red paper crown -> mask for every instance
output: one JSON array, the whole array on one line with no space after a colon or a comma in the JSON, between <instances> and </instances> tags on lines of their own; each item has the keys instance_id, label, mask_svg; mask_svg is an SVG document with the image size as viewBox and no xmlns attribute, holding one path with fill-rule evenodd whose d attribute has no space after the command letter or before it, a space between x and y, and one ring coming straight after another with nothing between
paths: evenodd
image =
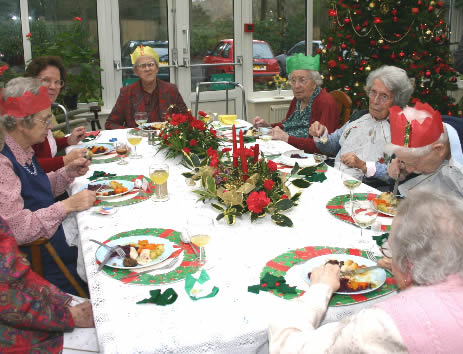
<instances>
[{"instance_id":1,"label":"red paper crown","mask_svg":"<svg viewBox=\"0 0 463 354\"><path fill-rule=\"evenodd\" d=\"M425 103L417 102L414 108L410 107L407 111L408 118L404 113L401 107L394 106L389 109L390 114L391 144L413 148L423 147L431 144L438 140L444 130L441 115L438 111L433 110L429 104ZM421 122L417 120L420 115L422 117L423 111L426 115L426 118Z\"/></svg>"},{"instance_id":2,"label":"red paper crown","mask_svg":"<svg viewBox=\"0 0 463 354\"><path fill-rule=\"evenodd\" d=\"M16 118L21 118L26 117L41 111L51 106L51 102L48 93L48 88L44 86L41 86L37 95L36 95L29 91L26 91L22 96L16 97L8 97L5 102L1 93L0 96L0 114L12 116Z\"/></svg>"}]
</instances>

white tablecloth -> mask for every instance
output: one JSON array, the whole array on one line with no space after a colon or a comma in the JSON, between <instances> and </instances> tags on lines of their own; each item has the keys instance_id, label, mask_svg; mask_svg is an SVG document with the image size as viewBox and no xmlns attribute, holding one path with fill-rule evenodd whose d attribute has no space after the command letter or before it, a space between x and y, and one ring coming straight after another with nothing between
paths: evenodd
<instances>
[{"instance_id":1,"label":"white tablecloth","mask_svg":"<svg viewBox=\"0 0 463 354\"><path fill-rule=\"evenodd\" d=\"M159 287L164 290L172 286L179 295L177 302L169 306L137 305L137 301L149 297L149 291L158 287L129 285L113 279L102 272L96 273L95 252L99 246L88 241L91 237L103 241L118 233L139 228L170 228L181 231L187 216L193 213L215 216L216 212L208 204L196 203L196 198L181 173L187 170L176 160L167 160L170 166L168 185L170 200L166 202L156 203L151 200L119 208L118 212L110 216L97 215L91 210L78 213L77 219L93 307L100 350L107 353L242 353L265 352L267 348L267 324L275 309L286 305L287 301L267 293L254 294L247 291L247 286L259 284L259 275L267 261L289 250L306 246L333 246L346 248L359 246L360 229L337 219L327 212L325 205L334 196L347 193L338 171L330 168L326 175L328 179L322 183L315 183L303 192L298 206L285 214L293 220L294 228L277 227L268 216L251 223L248 214L238 220L234 226L227 226L222 219L210 232L212 239L206 250L214 267L207 272L220 291L214 298L193 301L185 294L184 281ZM150 163L165 161L163 151L155 155L156 149L144 138L138 149L144 158L139 160L131 159L129 164L124 166L113 163L92 165L87 177L97 170L120 174L147 174ZM362 304L329 309L324 322L337 320L374 303L370 301ZM289 285L306 286L295 266L288 273ZM107 142L111 137L125 138L125 130L105 131L97 142ZM289 144L272 141L268 147L270 151L278 147L280 152L294 149ZM89 181L82 176L72 186L74 193ZM371 240L370 248L379 256L379 250L370 237L372 231L365 231L363 235ZM375 192L373 188L363 185L355 192Z\"/></svg>"}]
</instances>

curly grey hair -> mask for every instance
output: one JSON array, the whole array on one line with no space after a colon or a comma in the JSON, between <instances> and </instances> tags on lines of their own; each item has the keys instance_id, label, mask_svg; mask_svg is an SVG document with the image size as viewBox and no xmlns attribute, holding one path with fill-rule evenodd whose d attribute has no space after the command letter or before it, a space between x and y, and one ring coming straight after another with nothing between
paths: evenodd
<instances>
[{"instance_id":1,"label":"curly grey hair","mask_svg":"<svg viewBox=\"0 0 463 354\"><path fill-rule=\"evenodd\" d=\"M429 285L444 281L449 275L458 274L463 278L463 263L460 258L463 253L463 201L452 196L442 194L428 187L411 192L404 201L400 203L394 223L393 232L389 242L394 262L402 273L410 274L414 283L420 285Z\"/></svg>"},{"instance_id":2,"label":"curly grey hair","mask_svg":"<svg viewBox=\"0 0 463 354\"><path fill-rule=\"evenodd\" d=\"M321 87L323 84L323 80L319 72L317 71L306 69L300 69L307 72L312 80L314 81L317 86L317 87ZM289 78L291 81L291 74L289 74Z\"/></svg>"},{"instance_id":3,"label":"curly grey hair","mask_svg":"<svg viewBox=\"0 0 463 354\"><path fill-rule=\"evenodd\" d=\"M365 88L368 95L375 79L382 81L387 88L393 93L393 104L402 107L404 107L409 101L414 89L412 84L405 70L394 66L381 66L381 67L373 71L368 75Z\"/></svg>"},{"instance_id":4,"label":"curly grey hair","mask_svg":"<svg viewBox=\"0 0 463 354\"><path fill-rule=\"evenodd\" d=\"M5 87L2 92L2 99L6 101L7 97L18 97L22 96L25 92L29 91L36 95L38 94L41 86L40 80L33 78L29 78L19 77L13 79L9 81ZM32 128L34 124L32 120L33 115L28 116L20 119L8 115L0 116L0 123L4 126L7 131L12 131L16 129L18 122L23 122L27 128Z\"/></svg>"}]
</instances>

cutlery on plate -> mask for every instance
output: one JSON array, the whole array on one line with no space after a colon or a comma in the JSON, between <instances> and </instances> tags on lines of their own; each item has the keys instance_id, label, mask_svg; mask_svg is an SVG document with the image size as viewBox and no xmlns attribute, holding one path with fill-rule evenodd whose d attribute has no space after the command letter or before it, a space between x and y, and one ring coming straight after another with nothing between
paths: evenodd
<instances>
[{"instance_id":1,"label":"cutlery on plate","mask_svg":"<svg viewBox=\"0 0 463 354\"><path fill-rule=\"evenodd\" d=\"M151 269L139 272L138 272L135 274L130 274L126 275L123 279L128 278L132 278L130 277L141 275L160 270L168 269L170 268L177 262L178 258L179 257L174 257L170 262L163 266L159 268Z\"/></svg>"},{"instance_id":2,"label":"cutlery on plate","mask_svg":"<svg viewBox=\"0 0 463 354\"><path fill-rule=\"evenodd\" d=\"M116 252L120 257L124 258L126 257L126 253L125 252L120 246L116 246L112 247L106 244L94 239L89 239L89 241L91 241L109 250L116 251Z\"/></svg>"},{"instance_id":3,"label":"cutlery on plate","mask_svg":"<svg viewBox=\"0 0 463 354\"><path fill-rule=\"evenodd\" d=\"M187 243L190 245L194 252L197 257L199 257L199 254L197 250L191 241L191 239L184 233L186 232L182 232L181 234L181 238L182 242Z\"/></svg>"},{"instance_id":4,"label":"cutlery on plate","mask_svg":"<svg viewBox=\"0 0 463 354\"><path fill-rule=\"evenodd\" d=\"M342 271L340 272L341 276L351 276L356 274L360 274L377 268L381 268L380 266L376 265L377 266L372 266L363 268L359 268L355 270L349 271Z\"/></svg>"}]
</instances>

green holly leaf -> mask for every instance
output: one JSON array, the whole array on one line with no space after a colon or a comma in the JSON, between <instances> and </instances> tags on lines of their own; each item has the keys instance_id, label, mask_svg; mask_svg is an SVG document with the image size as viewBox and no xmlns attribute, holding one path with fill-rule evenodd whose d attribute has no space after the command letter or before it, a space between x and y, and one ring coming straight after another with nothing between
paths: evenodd
<instances>
[{"instance_id":1,"label":"green holly leaf","mask_svg":"<svg viewBox=\"0 0 463 354\"><path fill-rule=\"evenodd\" d=\"M200 167L201 163L201 161L197 154L192 153L191 155L190 153L190 158L192 162L192 165L195 167Z\"/></svg>"},{"instance_id":2,"label":"green holly leaf","mask_svg":"<svg viewBox=\"0 0 463 354\"><path fill-rule=\"evenodd\" d=\"M253 222L258 219L258 214L254 213L251 212L250 215L251 222Z\"/></svg>"},{"instance_id":3,"label":"green holly leaf","mask_svg":"<svg viewBox=\"0 0 463 354\"><path fill-rule=\"evenodd\" d=\"M223 217L224 219L225 214L223 213L221 213L217 215L216 220L218 221L222 219Z\"/></svg>"},{"instance_id":4,"label":"green holly leaf","mask_svg":"<svg viewBox=\"0 0 463 354\"><path fill-rule=\"evenodd\" d=\"M216 188L215 179L213 177L209 176L208 175L206 180L207 184L207 188L211 194L215 195L216 193Z\"/></svg>"},{"instance_id":5,"label":"green holly leaf","mask_svg":"<svg viewBox=\"0 0 463 354\"><path fill-rule=\"evenodd\" d=\"M227 222L229 225L233 225L235 223L236 219L235 215L231 214L227 214L226 217L227 218Z\"/></svg>"},{"instance_id":6,"label":"green holly leaf","mask_svg":"<svg viewBox=\"0 0 463 354\"><path fill-rule=\"evenodd\" d=\"M225 209L221 206L217 204L213 203L211 204L212 206L213 207L219 211L223 212L224 210Z\"/></svg>"},{"instance_id":7,"label":"green holly leaf","mask_svg":"<svg viewBox=\"0 0 463 354\"><path fill-rule=\"evenodd\" d=\"M190 172L184 172L186 173L182 173L182 177L183 176L186 178L190 178L194 176L194 174Z\"/></svg>"},{"instance_id":8,"label":"green holly leaf","mask_svg":"<svg viewBox=\"0 0 463 354\"><path fill-rule=\"evenodd\" d=\"M279 201L275 203L275 208L280 211L282 211L290 209L294 204L292 200L288 199L280 199Z\"/></svg>"},{"instance_id":9,"label":"green holly leaf","mask_svg":"<svg viewBox=\"0 0 463 354\"><path fill-rule=\"evenodd\" d=\"M298 192L295 194L290 198L294 203L298 201L299 200L302 193L300 192Z\"/></svg>"},{"instance_id":10,"label":"green holly leaf","mask_svg":"<svg viewBox=\"0 0 463 354\"><path fill-rule=\"evenodd\" d=\"M279 213L277 213L272 215L272 220L279 226L292 227L293 225L293 221L292 223L291 219L284 215Z\"/></svg>"},{"instance_id":11,"label":"green holly leaf","mask_svg":"<svg viewBox=\"0 0 463 354\"><path fill-rule=\"evenodd\" d=\"M303 179L296 179L292 181L292 183L293 185L299 188L308 188L311 184L310 182Z\"/></svg>"},{"instance_id":12,"label":"green holly leaf","mask_svg":"<svg viewBox=\"0 0 463 354\"><path fill-rule=\"evenodd\" d=\"M299 166L297 162L296 162L293 168L290 173L290 177L291 176L295 175L298 171L300 167Z\"/></svg>"}]
</instances>

